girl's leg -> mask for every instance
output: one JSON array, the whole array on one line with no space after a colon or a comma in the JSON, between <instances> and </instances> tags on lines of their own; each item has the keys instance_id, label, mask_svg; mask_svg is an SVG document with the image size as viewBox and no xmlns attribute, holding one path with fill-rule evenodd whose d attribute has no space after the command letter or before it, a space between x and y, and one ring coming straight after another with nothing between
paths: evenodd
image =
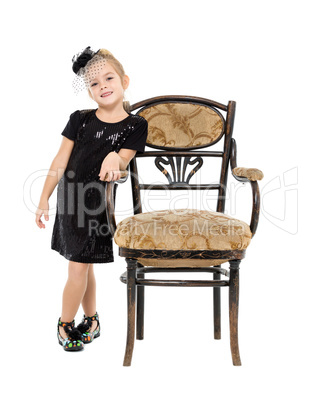
<instances>
[{"instance_id":1,"label":"girl's leg","mask_svg":"<svg viewBox=\"0 0 320 402\"><path fill-rule=\"evenodd\" d=\"M93 316L96 312L96 282L94 272L93 264L89 264L89 266L87 278L87 287L81 303L85 314L87 316ZM95 330L97 326L97 322L94 321L90 330L90 332Z\"/></svg>"},{"instance_id":2,"label":"girl's leg","mask_svg":"<svg viewBox=\"0 0 320 402\"><path fill-rule=\"evenodd\" d=\"M79 308L82 299L86 291L88 279L89 264L73 262L74 261L69 261L68 272L68 279L65 286L63 294L62 308L61 321L67 322L71 322L74 318ZM63 338L67 337L65 331L60 326L60 333Z\"/></svg>"},{"instance_id":3,"label":"girl's leg","mask_svg":"<svg viewBox=\"0 0 320 402\"><path fill-rule=\"evenodd\" d=\"M89 265L87 277L87 287L81 302L82 304L83 309L86 316L93 316L96 312L96 282L94 273L93 264L87 264Z\"/></svg>"}]
</instances>

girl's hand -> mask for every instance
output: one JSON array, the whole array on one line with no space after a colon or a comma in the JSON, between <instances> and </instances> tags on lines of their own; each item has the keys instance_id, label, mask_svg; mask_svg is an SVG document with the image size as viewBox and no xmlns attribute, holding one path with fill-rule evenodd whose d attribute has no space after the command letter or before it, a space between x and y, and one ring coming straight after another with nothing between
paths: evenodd
<instances>
[{"instance_id":1,"label":"girl's hand","mask_svg":"<svg viewBox=\"0 0 320 402\"><path fill-rule=\"evenodd\" d=\"M45 228L45 226L41 219L41 216L44 215L45 220L48 221L49 219L49 214L48 216L49 209L49 205L48 201L44 201L46 202L40 202L39 206L36 212L36 220L35 218L36 223L39 228Z\"/></svg>"},{"instance_id":2,"label":"girl's hand","mask_svg":"<svg viewBox=\"0 0 320 402\"><path fill-rule=\"evenodd\" d=\"M120 179L120 158L116 152L110 152L103 161L100 171L99 176L101 181L105 181L109 182L112 181L116 181ZM105 180L105 177L108 172L108 176Z\"/></svg>"}]
</instances>

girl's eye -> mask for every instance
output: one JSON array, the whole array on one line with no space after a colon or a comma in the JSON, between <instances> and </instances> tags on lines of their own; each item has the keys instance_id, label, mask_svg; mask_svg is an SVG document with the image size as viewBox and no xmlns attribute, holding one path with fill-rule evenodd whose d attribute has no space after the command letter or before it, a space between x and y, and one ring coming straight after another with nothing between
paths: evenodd
<instances>
[{"instance_id":1,"label":"girl's eye","mask_svg":"<svg viewBox=\"0 0 320 402\"><path fill-rule=\"evenodd\" d=\"M108 77L107 80L111 80L115 77ZM91 86L92 87L98 84L96 83L92 83Z\"/></svg>"}]
</instances>

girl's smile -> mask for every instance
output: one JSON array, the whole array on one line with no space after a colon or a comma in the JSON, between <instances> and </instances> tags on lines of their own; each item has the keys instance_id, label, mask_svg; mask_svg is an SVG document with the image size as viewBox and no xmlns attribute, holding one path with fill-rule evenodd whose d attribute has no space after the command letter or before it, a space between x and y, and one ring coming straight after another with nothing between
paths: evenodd
<instances>
[{"instance_id":1,"label":"girl's smile","mask_svg":"<svg viewBox=\"0 0 320 402\"><path fill-rule=\"evenodd\" d=\"M102 94L101 97L106 97L112 95L112 92L106 92Z\"/></svg>"}]
</instances>

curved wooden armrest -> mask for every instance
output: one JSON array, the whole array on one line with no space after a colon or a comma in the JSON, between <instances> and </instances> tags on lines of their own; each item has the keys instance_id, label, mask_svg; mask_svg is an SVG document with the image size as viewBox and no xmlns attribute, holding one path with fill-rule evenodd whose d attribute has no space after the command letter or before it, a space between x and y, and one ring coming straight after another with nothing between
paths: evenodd
<instances>
[{"instance_id":1,"label":"curved wooden armrest","mask_svg":"<svg viewBox=\"0 0 320 402\"><path fill-rule=\"evenodd\" d=\"M259 188L257 180L261 180L263 177L263 173L257 169L237 168L237 160L236 162L237 153L236 142L233 138L231 141L231 150L230 161L232 173L235 178L239 181L244 182L250 182L252 189L253 202L250 226L250 229L253 237L257 229L259 219L260 207L260 195Z\"/></svg>"},{"instance_id":2,"label":"curved wooden armrest","mask_svg":"<svg viewBox=\"0 0 320 402\"><path fill-rule=\"evenodd\" d=\"M115 229L116 231L115 210L115 205L116 193L117 185L125 182L129 176L129 172L127 171L122 171L121 173L121 177L120 179L116 181L106 182L106 194L105 198L106 212L108 224L111 236L114 237Z\"/></svg>"},{"instance_id":3,"label":"curved wooden armrest","mask_svg":"<svg viewBox=\"0 0 320 402\"><path fill-rule=\"evenodd\" d=\"M123 171L120 171L120 179L114 182L118 183L121 183L127 180L128 174L129 174L127 170ZM108 176L108 171L107 173L103 181L106 181L106 179Z\"/></svg>"},{"instance_id":4,"label":"curved wooden armrest","mask_svg":"<svg viewBox=\"0 0 320 402\"><path fill-rule=\"evenodd\" d=\"M253 181L262 180L264 176L262 171L258 169L254 168L237 167L237 151L236 142L233 138L231 141L231 150L230 161L232 173L235 178L239 181L245 182L249 181Z\"/></svg>"}]
</instances>

